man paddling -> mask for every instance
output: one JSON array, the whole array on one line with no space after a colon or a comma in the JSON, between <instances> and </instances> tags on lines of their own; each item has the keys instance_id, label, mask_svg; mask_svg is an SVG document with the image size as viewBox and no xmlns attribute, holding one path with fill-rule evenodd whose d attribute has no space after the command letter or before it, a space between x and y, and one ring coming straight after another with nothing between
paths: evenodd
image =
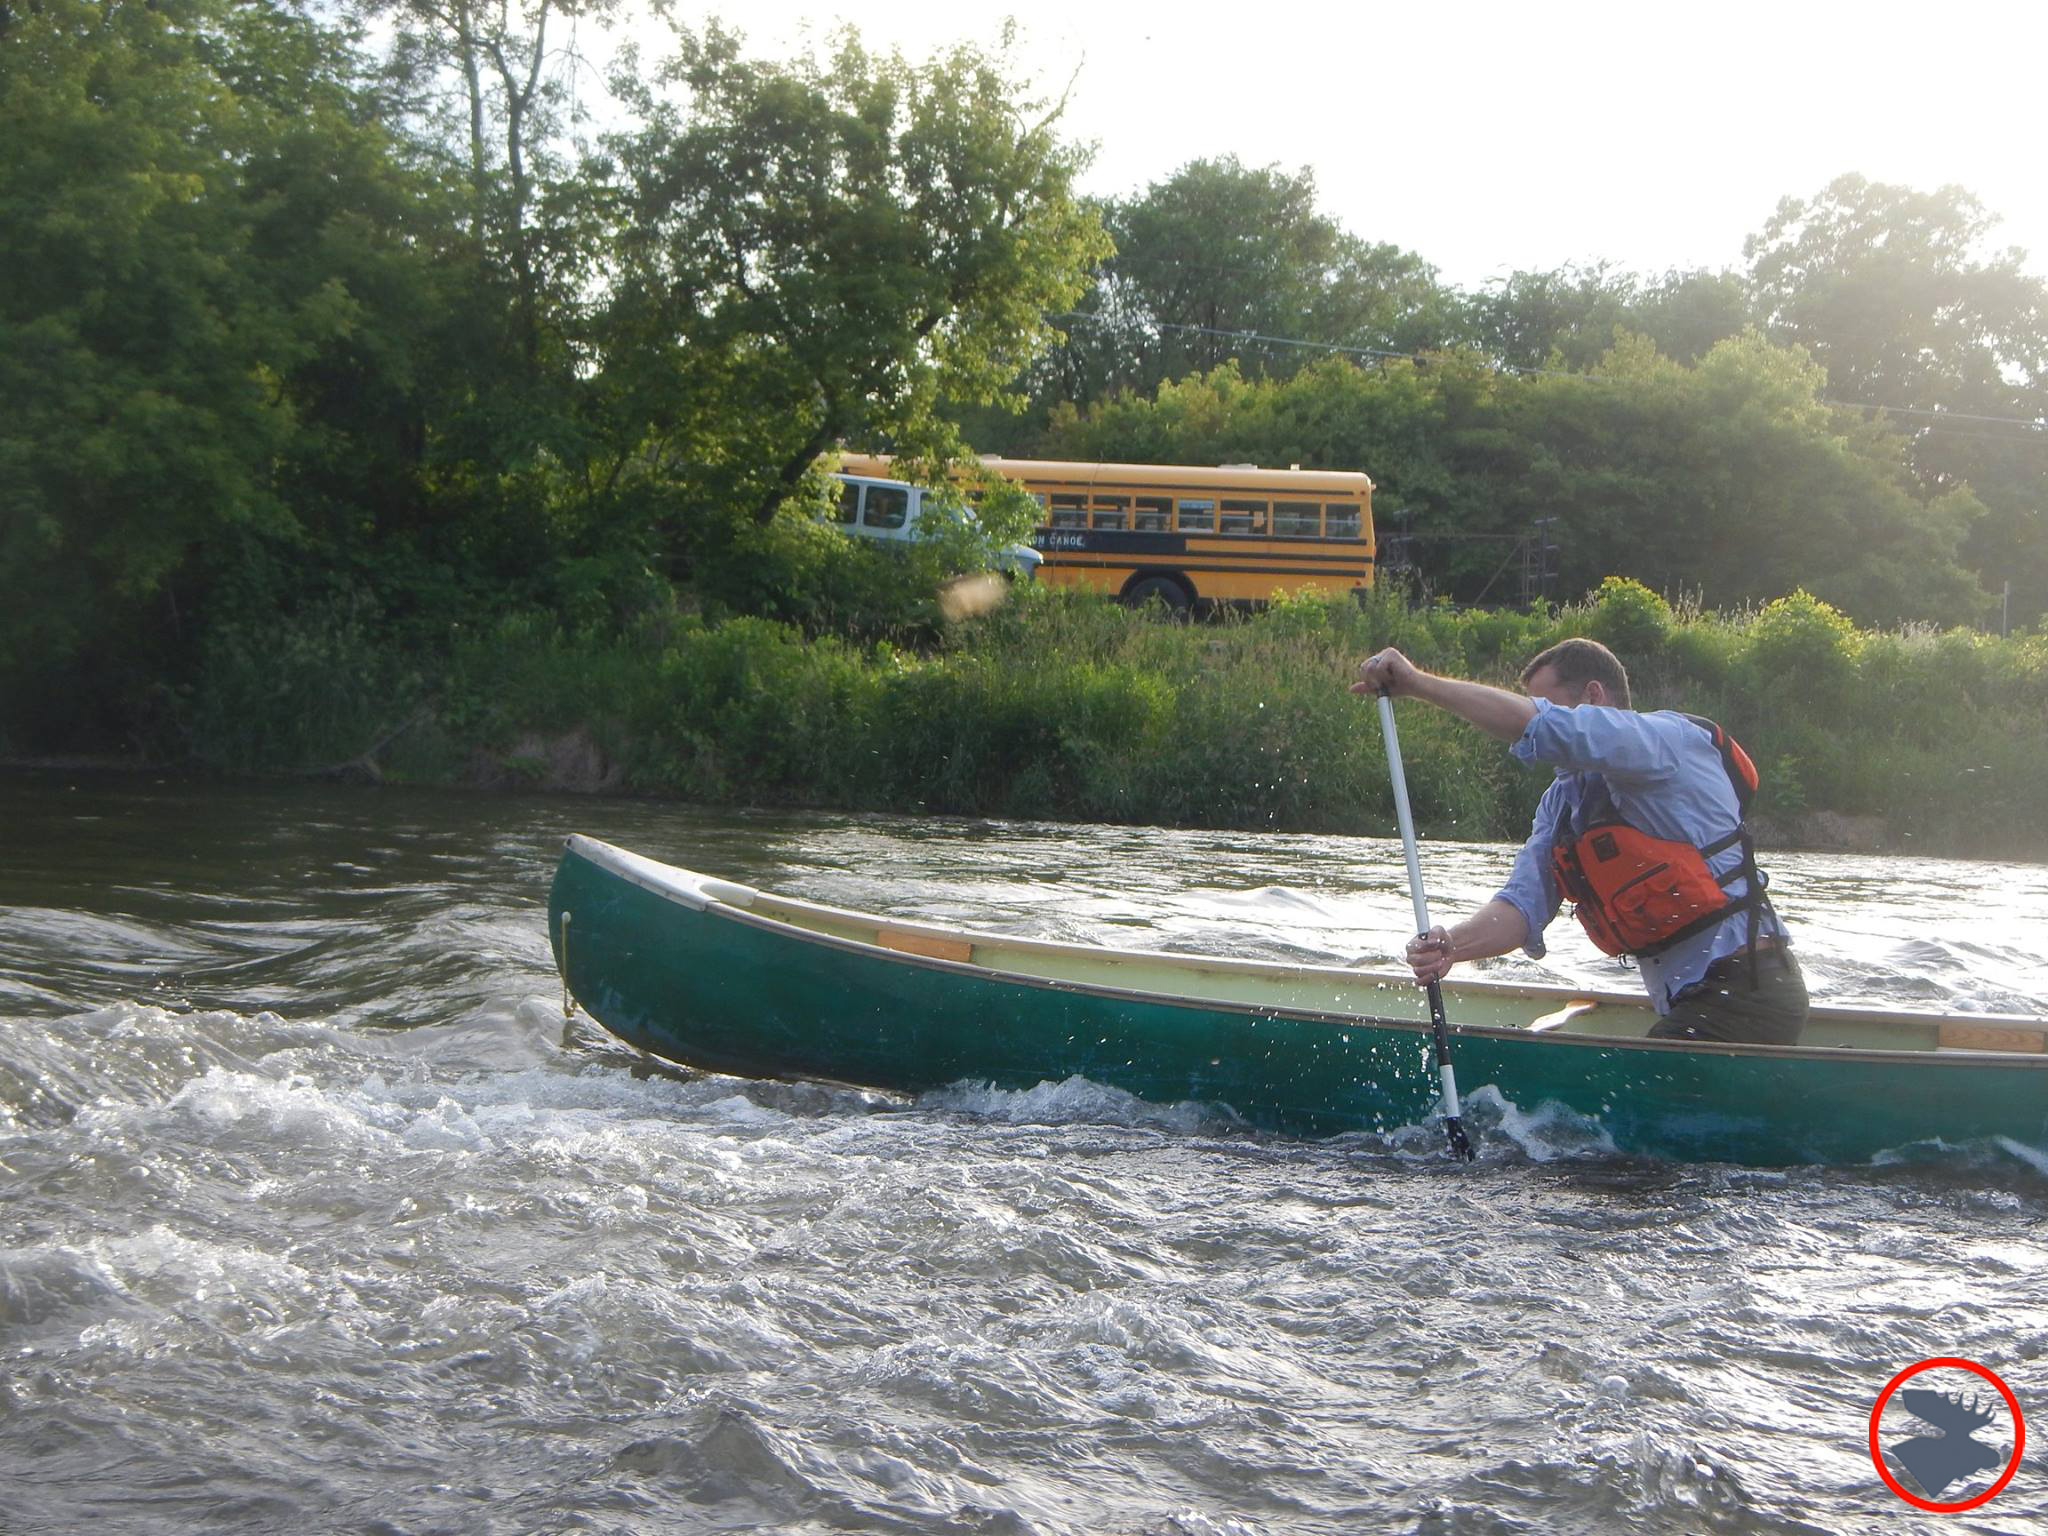
<instances>
[{"instance_id":1,"label":"man paddling","mask_svg":"<svg viewBox=\"0 0 2048 1536\"><path fill-rule=\"evenodd\" d=\"M1504 742L1523 763L1548 763L1556 769L1504 888L1469 918L1412 939L1405 955L1419 982L1438 980L1458 962L1501 955L1520 947L1540 959L1544 930L1568 895L1594 943L1609 953L1633 955L1659 1018L1651 1038L1785 1044L1798 1040L1808 1009L1806 988L1783 925L1766 897L1741 814L1756 777L1744 753L1711 722L1668 711L1638 713L1632 705L1626 671L1611 651L1594 641L1570 638L1537 655L1520 675L1525 694L1423 672L1397 650L1387 649L1363 661L1354 693L1416 698L1448 710Z\"/></svg>"}]
</instances>

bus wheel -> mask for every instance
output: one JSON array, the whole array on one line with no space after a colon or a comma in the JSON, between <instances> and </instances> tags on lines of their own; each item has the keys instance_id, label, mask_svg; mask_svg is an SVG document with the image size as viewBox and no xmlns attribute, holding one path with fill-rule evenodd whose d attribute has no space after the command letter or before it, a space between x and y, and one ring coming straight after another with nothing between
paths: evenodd
<instances>
[{"instance_id":1,"label":"bus wheel","mask_svg":"<svg viewBox=\"0 0 2048 1536\"><path fill-rule=\"evenodd\" d=\"M1150 576L1135 581L1123 594L1124 602L1135 608L1141 608L1150 600L1156 598L1165 606L1169 617L1182 620L1188 616L1192 602L1192 595L1186 587L1172 577Z\"/></svg>"}]
</instances>

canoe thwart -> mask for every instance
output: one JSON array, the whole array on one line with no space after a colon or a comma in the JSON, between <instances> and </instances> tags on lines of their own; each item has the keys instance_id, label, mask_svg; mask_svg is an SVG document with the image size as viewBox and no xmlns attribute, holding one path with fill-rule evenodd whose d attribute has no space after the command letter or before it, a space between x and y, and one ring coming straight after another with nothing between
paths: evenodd
<instances>
[{"instance_id":1,"label":"canoe thwart","mask_svg":"<svg viewBox=\"0 0 2048 1536\"><path fill-rule=\"evenodd\" d=\"M973 944L968 941L886 928L877 930L875 942L878 946L904 953L965 964L973 963Z\"/></svg>"},{"instance_id":2,"label":"canoe thwart","mask_svg":"<svg viewBox=\"0 0 2048 1536\"><path fill-rule=\"evenodd\" d=\"M2048 1051L2048 1033L2041 1030L1979 1024L1960 1020L1946 1020L1939 1025L1938 1045L1943 1048L2038 1053Z\"/></svg>"}]
</instances>

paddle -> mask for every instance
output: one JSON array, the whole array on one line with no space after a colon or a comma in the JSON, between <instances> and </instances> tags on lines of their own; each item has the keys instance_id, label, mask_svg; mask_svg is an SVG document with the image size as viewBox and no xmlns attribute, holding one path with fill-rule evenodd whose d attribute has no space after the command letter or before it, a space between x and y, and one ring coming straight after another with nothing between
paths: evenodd
<instances>
[{"instance_id":1,"label":"paddle","mask_svg":"<svg viewBox=\"0 0 2048 1536\"><path fill-rule=\"evenodd\" d=\"M1430 927L1410 806L1390 695L1381 691L1378 703L1393 790L1398 825L1403 841L1409 882L1418 934L1428 934ZM1434 1045L1434 1057L1441 1079L1444 1104L1444 1125L1453 1153L1471 1161L1475 1154L1463 1128L1440 983L1434 979L1427 984Z\"/></svg>"}]
</instances>

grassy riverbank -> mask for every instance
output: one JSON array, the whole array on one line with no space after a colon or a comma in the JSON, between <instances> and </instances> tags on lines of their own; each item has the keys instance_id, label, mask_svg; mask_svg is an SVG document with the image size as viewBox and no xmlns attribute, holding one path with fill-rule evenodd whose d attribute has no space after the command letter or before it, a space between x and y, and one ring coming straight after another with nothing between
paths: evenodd
<instances>
[{"instance_id":1,"label":"grassy riverbank","mask_svg":"<svg viewBox=\"0 0 2048 1536\"><path fill-rule=\"evenodd\" d=\"M437 676L406 667L342 623L291 635L217 668L194 699L192 740L201 759L233 772L369 772L401 780L568 788L670 796L704 802L1338 832L1385 833L1393 820L1376 714L1345 690L1361 655L1393 643L1430 668L1510 684L1527 656L1569 633L1601 637L1628 660L1642 707L1675 707L1719 718L1751 748L1766 776L1759 811L1771 841L1883 846L1929 853L2048 857L2048 637L1859 632L1827 606L1799 593L1750 614L1675 613L1639 585L1611 581L1587 604L1523 614L1417 608L1388 593L1366 605L1304 597L1222 623L1177 626L1088 596L1026 587L988 617L944 629L918 649L818 637L760 618L668 617L627 640L577 636L537 616L507 620L488 634L457 635ZM1436 836L1519 838L1545 778L1515 765L1498 745L1434 710L1403 706L1403 744L1418 820Z\"/></svg>"}]
</instances>

